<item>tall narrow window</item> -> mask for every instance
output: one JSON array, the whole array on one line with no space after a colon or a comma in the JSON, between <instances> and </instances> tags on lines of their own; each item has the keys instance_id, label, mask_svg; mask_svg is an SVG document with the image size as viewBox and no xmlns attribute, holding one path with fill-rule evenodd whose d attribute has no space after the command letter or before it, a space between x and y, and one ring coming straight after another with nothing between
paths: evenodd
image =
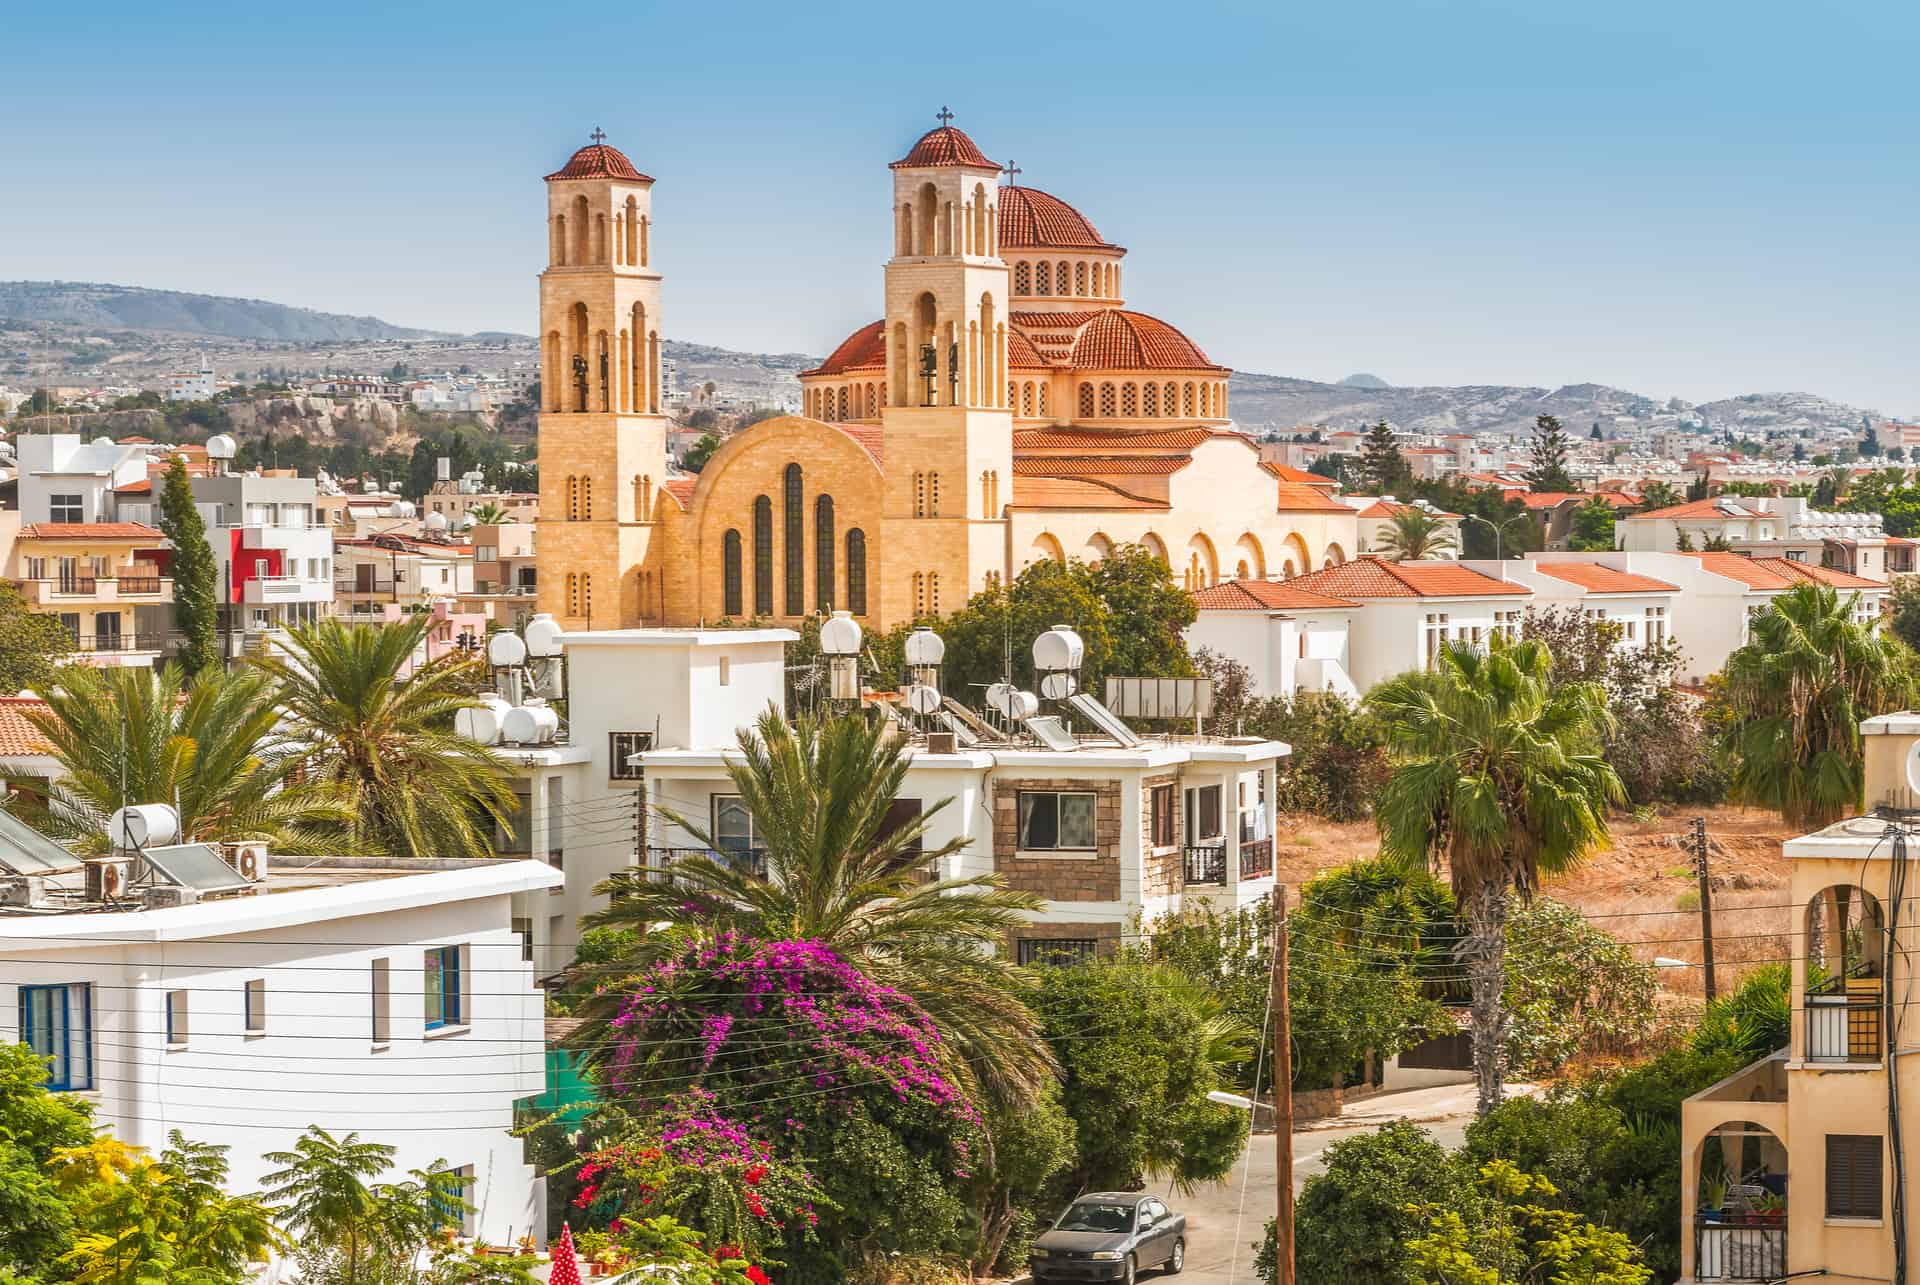
<instances>
[{"instance_id":1,"label":"tall narrow window","mask_svg":"<svg viewBox=\"0 0 1920 1285\"><path fill-rule=\"evenodd\" d=\"M425 1027L430 1030L462 1025L464 1021L461 958L462 949L459 945L426 950L423 961Z\"/></svg>"},{"instance_id":2,"label":"tall narrow window","mask_svg":"<svg viewBox=\"0 0 1920 1285\"><path fill-rule=\"evenodd\" d=\"M88 983L21 986L19 990L19 1039L48 1064L46 1087L53 1091L87 1090L93 1088L91 1005L91 989Z\"/></svg>"},{"instance_id":3,"label":"tall narrow window","mask_svg":"<svg viewBox=\"0 0 1920 1285\"><path fill-rule=\"evenodd\" d=\"M771 500L766 495L760 495L753 502L754 611L757 616L771 615L773 611L773 530Z\"/></svg>"},{"instance_id":4,"label":"tall narrow window","mask_svg":"<svg viewBox=\"0 0 1920 1285\"><path fill-rule=\"evenodd\" d=\"M166 992L166 1044L170 1047L185 1046L188 1041L188 991L181 989Z\"/></svg>"},{"instance_id":5,"label":"tall narrow window","mask_svg":"<svg viewBox=\"0 0 1920 1285\"><path fill-rule=\"evenodd\" d=\"M834 608L835 555L834 504L831 496L823 494L815 499L816 606L819 611L829 614Z\"/></svg>"},{"instance_id":6,"label":"tall narrow window","mask_svg":"<svg viewBox=\"0 0 1920 1285\"><path fill-rule=\"evenodd\" d=\"M370 972L370 1025L371 1043L383 1046L390 1042L391 1023L390 972L389 959L378 958L371 961Z\"/></svg>"},{"instance_id":7,"label":"tall narrow window","mask_svg":"<svg viewBox=\"0 0 1920 1285\"><path fill-rule=\"evenodd\" d=\"M266 983L264 979L246 981L244 988L244 1032L248 1035L262 1035L266 1033L267 1022L266 1007Z\"/></svg>"},{"instance_id":8,"label":"tall narrow window","mask_svg":"<svg viewBox=\"0 0 1920 1285\"><path fill-rule=\"evenodd\" d=\"M785 601L785 613L791 617L806 614L804 586L804 519L801 466L791 462L783 472L783 501Z\"/></svg>"},{"instance_id":9,"label":"tall narrow window","mask_svg":"<svg viewBox=\"0 0 1920 1285\"><path fill-rule=\"evenodd\" d=\"M728 529L723 538L723 612L729 616L739 616L744 612L743 592L742 539L738 529Z\"/></svg>"},{"instance_id":10,"label":"tall narrow window","mask_svg":"<svg viewBox=\"0 0 1920 1285\"><path fill-rule=\"evenodd\" d=\"M846 538L846 569L848 610L855 615L867 614L866 544L863 530L856 528L848 532Z\"/></svg>"}]
</instances>

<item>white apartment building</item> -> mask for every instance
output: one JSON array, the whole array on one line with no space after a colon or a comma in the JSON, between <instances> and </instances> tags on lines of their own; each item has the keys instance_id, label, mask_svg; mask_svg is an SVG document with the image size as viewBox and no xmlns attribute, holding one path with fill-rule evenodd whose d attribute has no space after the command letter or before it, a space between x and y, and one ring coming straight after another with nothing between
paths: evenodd
<instances>
[{"instance_id":1,"label":"white apartment building","mask_svg":"<svg viewBox=\"0 0 1920 1285\"><path fill-rule=\"evenodd\" d=\"M1534 593L1533 610L1576 609L1586 617L1612 620L1622 628L1621 647L1661 643L1672 637L1682 590L1674 583L1609 565L1604 560L1576 560L1563 554L1529 556L1508 561L1474 560L1465 564L1486 575L1524 585Z\"/></svg>"},{"instance_id":2,"label":"white apartment building","mask_svg":"<svg viewBox=\"0 0 1920 1285\"><path fill-rule=\"evenodd\" d=\"M23 527L43 523L100 523L114 521L152 521L147 517L123 514L117 509L115 489L147 481L149 450L141 444L118 445L103 437L86 443L78 434L24 434L14 437L13 445L19 473L18 504Z\"/></svg>"},{"instance_id":3,"label":"white apartment building","mask_svg":"<svg viewBox=\"0 0 1920 1285\"><path fill-rule=\"evenodd\" d=\"M334 553L333 596L339 615L364 618L383 615L389 605L423 608L436 601L467 596L474 592L474 545L439 534L433 537L388 532L361 539L331 538Z\"/></svg>"},{"instance_id":4,"label":"white apartment building","mask_svg":"<svg viewBox=\"0 0 1920 1285\"><path fill-rule=\"evenodd\" d=\"M1869 578L1885 578L1890 570L1889 543L1880 514L1814 510L1805 497L1736 497L1724 495L1619 518L1616 524L1616 541L1623 551L1678 552L1683 535L1693 550L1703 550L1709 541L1724 541L1734 553L1784 557L1798 562L1827 563Z\"/></svg>"},{"instance_id":5,"label":"white apartment building","mask_svg":"<svg viewBox=\"0 0 1920 1285\"><path fill-rule=\"evenodd\" d=\"M167 376L166 399L171 402L210 400L218 390L215 373L211 362L203 356L198 371L173 373Z\"/></svg>"},{"instance_id":6,"label":"white apartment building","mask_svg":"<svg viewBox=\"0 0 1920 1285\"><path fill-rule=\"evenodd\" d=\"M311 1125L395 1146L393 1179L413 1168L452 1168L465 1178L465 1231L499 1244L544 1227L544 1188L511 1132L514 1103L544 1090L544 1003L512 904L560 882L558 871L527 861L408 862L403 868L368 860L268 856L250 879L228 862L235 854L196 844L154 848L120 867L118 892L104 894L99 876L12 818L0 816L0 1039L25 1042L51 1061L50 1088L90 1098L96 1121L130 1144L159 1150L174 1128L196 1141L229 1147L231 1189L256 1190L269 1166L262 1153L286 1149Z\"/></svg>"}]
</instances>

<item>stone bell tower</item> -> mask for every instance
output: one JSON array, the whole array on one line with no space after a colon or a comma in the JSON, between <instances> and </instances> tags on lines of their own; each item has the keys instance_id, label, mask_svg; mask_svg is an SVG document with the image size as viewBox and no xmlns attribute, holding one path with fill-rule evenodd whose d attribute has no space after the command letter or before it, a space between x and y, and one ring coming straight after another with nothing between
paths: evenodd
<instances>
[{"instance_id":1,"label":"stone bell tower","mask_svg":"<svg viewBox=\"0 0 1920 1285\"><path fill-rule=\"evenodd\" d=\"M1008 395L1008 269L998 254L999 169L941 108L940 125L920 138L905 157L892 163L892 223L896 249L885 267L887 391L882 417L886 455L884 619L891 621L953 611L984 586L989 574L1004 574L1006 559L1002 506L1012 493L1012 413Z\"/></svg>"},{"instance_id":2,"label":"stone bell tower","mask_svg":"<svg viewBox=\"0 0 1920 1285\"><path fill-rule=\"evenodd\" d=\"M548 195L549 264L540 276L541 352L541 413L539 419L540 506L536 538L539 610L550 612L570 629L631 627L661 608L641 571L653 527L655 493L666 472L666 418L662 415L660 277L652 262L652 182L596 128L592 142L545 179Z\"/></svg>"}]
</instances>

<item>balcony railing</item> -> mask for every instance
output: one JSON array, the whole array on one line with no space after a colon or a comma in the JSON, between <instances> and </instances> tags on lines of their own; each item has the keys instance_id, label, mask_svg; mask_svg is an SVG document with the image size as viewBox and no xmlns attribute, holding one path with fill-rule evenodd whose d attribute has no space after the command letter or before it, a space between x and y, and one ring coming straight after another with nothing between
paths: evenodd
<instances>
[{"instance_id":1,"label":"balcony railing","mask_svg":"<svg viewBox=\"0 0 1920 1285\"><path fill-rule=\"evenodd\" d=\"M1697 1214L1695 1228L1695 1269L1692 1278L1698 1281L1772 1281L1787 1273L1787 1245L1784 1215L1708 1213Z\"/></svg>"},{"instance_id":2,"label":"balcony railing","mask_svg":"<svg viewBox=\"0 0 1920 1285\"><path fill-rule=\"evenodd\" d=\"M1810 988L1806 996L1807 1060L1825 1062L1878 1062L1882 1056L1882 1029L1883 1003L1882 980L1877 977L1835 977Z\"/></svg>"},{"instance_id":3,"label":"balcony railing","mask_svg":"<svg viewBox=\"0 0 1920 1285\"><path fill-rule=\"evenodd\" d=\"M1226 849L1224 841L1215 841L1211 843L1187 845L1184 850L1185 884L1189 886L1202 885L1225 885L1227 872Z\"/></svg>"},{"instance_id":4,"label":"balcony railing","mask_svg":"<svg viewBox=\"0 0 1920 1285\"><path fill-rule=\"evenodd\" d=\"M766 850L762 847L713 849L694 847L670 847L648 846L649 867L669 872L673 865L687 857L698 856L734 865L756 876L764 877L766 870Z\"/></svg>"},{"instance_id":5,"label":"balcony railing","mask_svg":"<svg viewBox=\"0 0 1920 1285\"><path fill-rule=\"evenodd\" d=\"M70 645L74 652L84 654L112 654L161 650L164 645L164 635L153 633L87 633L75 637L70 634Z\"/></svg>"},{"instance_id":6,"label":"balcony railing","mask_svg":"<svg viewBox=\"0 0 1920 1285\"><path fill-rule=\"evenodd\" d=\"M1250 841L1242 841L1239 851L1239 877L1244 880L1271 876L1274 872L1274 857L1273 842L1270 838Z\"/></svg>"}]
</instances>

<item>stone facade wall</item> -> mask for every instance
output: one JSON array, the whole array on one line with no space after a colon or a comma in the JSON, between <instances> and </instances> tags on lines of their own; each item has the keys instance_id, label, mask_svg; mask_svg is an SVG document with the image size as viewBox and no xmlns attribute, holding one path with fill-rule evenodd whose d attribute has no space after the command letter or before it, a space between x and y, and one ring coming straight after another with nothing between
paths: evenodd
<instances>
[{"instance_id":1,"label":"stone facade wall","mask_svg":"<svg viewBox=\"0 0 1920 1285\"><path fill-rule=\"evenodd\" d=\"M1167 773L1143 778L1140 784L1140 849L1142 856L1142 893L1144 897L1167 896L1180 891L1184 885L1182 834L1184 819L1176 773ZM1152 831L1152 801L1156 787L1172 787L1173 847L1164 850L1154 847Z\"/></svg>"},{"instance_id":2,"label":"stone facade wall","mask_svg":"<svg viewBox=\"0 0 1920 1285\"><path fill-rule=\"evenodd\" d=\"M1121 783L1110 780L1044 778L995 780L993 788L994 846L995 867L1009 887L1059 901L1110 902L1120 900ZM1093 853L1023 857L1018 855L1018 796L1022 790L1057 792L1092 792L1096 794L1096 848Z\"/></svg>"}]
</instances>

